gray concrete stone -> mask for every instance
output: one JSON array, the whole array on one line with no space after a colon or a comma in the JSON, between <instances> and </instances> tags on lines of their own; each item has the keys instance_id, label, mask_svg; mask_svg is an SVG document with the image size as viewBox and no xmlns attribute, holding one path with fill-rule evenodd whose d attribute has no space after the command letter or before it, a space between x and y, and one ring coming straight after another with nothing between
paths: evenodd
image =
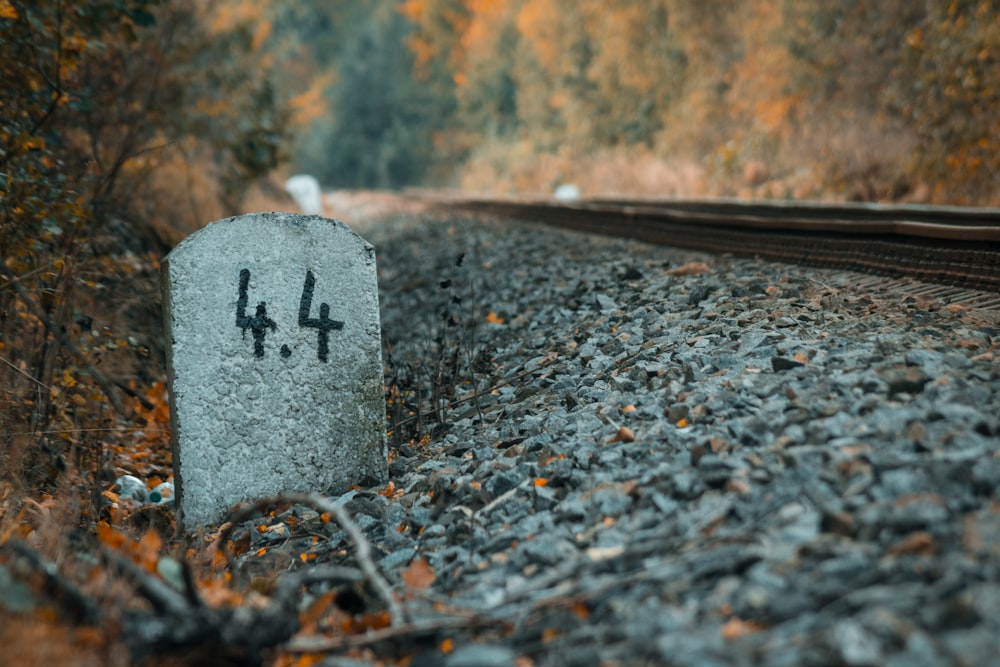
<instances>
[{"instance_id":1,"label":"gray concrete stone","mask_svg":"<svg viewBox=\"0 0 1000 667\"><path fill-rule=\"evenodd\" d=\"M318 217L261 212L214 222L183 240L163 262L163 290L172 414L173 452L179 523L188 531L219 520L237 503L287 491L340 493L352 484L379 481L387 475L379 309L374 248L342 223Z\"/></svg>"}]
</instances>

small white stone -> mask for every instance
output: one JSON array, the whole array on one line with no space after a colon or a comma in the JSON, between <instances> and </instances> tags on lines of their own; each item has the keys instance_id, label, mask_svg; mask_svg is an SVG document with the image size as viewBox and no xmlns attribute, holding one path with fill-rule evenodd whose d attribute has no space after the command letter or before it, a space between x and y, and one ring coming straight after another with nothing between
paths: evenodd
<instances>
[{"instance_id":1,"label":"small white stone","mask_svg":"<svg viewBox=\"0 0 1000 667\"><path fill-rule=\"evenodd\" d=\"M119 490L119 501L132 501L141 504L146 504L148 496L145 484L137 477L130 475L123 475L116 480L116 485Z\"/></svg>"},{"instance_id":2,"label":"small white stone","mask_svg":"<svg viewBox=\"0 0 1000 667\"><path fill-rule=\"evenodd\" d=\"M561 201L578 201L582 197L578 186L571 184L561 184L556 189L554 193L554 199Z\"/></svg>"}]
</instances>

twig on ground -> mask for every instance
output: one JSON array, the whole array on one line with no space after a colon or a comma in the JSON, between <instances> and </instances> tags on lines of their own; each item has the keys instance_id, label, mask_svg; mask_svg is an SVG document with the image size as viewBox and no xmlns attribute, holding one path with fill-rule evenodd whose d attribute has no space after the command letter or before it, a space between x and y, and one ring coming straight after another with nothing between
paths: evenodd
<instances>
[{"instance_id":1,"label":"twig on ground","mask_svg":"<svg viewBox=\"0 0 1000 667\"><path fill-rule=\"evenodd\" d=\"M454 398L449 401L449 408L469 401L475 399L514 382L545 368L559 359L553 357L544 360L533 367L529 369L525 369L512 376L500 380L483 391L471 391L459 397ZM415 415L407 418L400 421L398 425L404 425L416 420L424 415L424 411L418 411Z\"/></svg>"},{"instance_id":2,"label":"twig on ground","mask_svg":"<svg viewBox=\"0 0 1000 667\"><path fill-rule=\"evenodd\" d=\"M144 396L121 381L115 381L115 385L125 393L131 397L139 401L140 403L145 409L150 410L154 409L155 405Z\"/></svg>"},{"instance_id":3,"label":"twig on ground","mask_svg":"<svg viewBox=\"0 0 1000 667\"><path fill-rule=\"evenodd\" d=\"M148 573L130 560L114 552L105 549L103 555L106 560L113 568L126 577L138 593L147 599L158 613L172 616L183 617L192 609L204 606L199 597L195 596L194 600L176 591L160 579Z\"/></svg>"},{"instance_id":4,"label":"twig on ground","mask_svg":"<svg viewBox=\"0 0 1000 667\"><path fill-rule=\"evenodd\" d=\"M476 513L479 516L485 515L492 511L495 507L506 502L520 491L530 486L532 482L529 480L525 480L513 488L503 493L483 507L479 509Z\"/></svg>"},{"instance_id":5,"label":"twig on ground","mask_svg":"<svg viewBox=\"0 0 1000 667\"><path fill-rule=\"evenodd\" d=\"M370 543L354 522L346 509L317 494L289 493L258 500L250 505L235 512L227 520L229 524L221 533L218 546L229 563L231 558L226 547L230 535L235 527L272 505L280 503L297 503L309 506L320 512L329 513L354 543L356 547L355 557L361 570L369 583L388 608L393 628L403 624L408 620L404 609L397 600L388 581L379 572L374 562Z\"/></svg>"},{"instance_id":6,"label":"twig on ground","mask_svg":"<svg viewBox=\"0 0 1000 667\"><path fill-rule=\"evenodd\" d=\"M488 627L510 627L510 621L487 619L479 617L448 617L371 631L364 634L346 635L331 637L301 637L292 639L282 648L293 653L318 653L370 646L381 642L429 635L444 630L474 629Z\"/></svg>"},{"instance_id":7,"label":"twig on ground","mask_svg":"<svg viewBox=\"0 0 1000 667\"><path fill-rule=\"evenodd\" d=\"M43 577L45 593L58 600L62 608L70 612L77 622L89 625L100 624L102 615L97 605L74 585L60 575L55 564L46 560L26 544L17 540L13 540L0 545L0 550L8 551L26 560L32 569L40 573Z\"/></svg>"}]
</instances>

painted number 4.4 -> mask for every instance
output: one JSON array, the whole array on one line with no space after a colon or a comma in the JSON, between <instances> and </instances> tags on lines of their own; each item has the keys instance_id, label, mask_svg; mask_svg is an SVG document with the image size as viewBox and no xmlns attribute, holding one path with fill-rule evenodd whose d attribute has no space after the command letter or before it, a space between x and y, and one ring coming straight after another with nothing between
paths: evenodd
<instances>
[{"instance_id":1,"label":"painted number 4.4","mask_svg":"<svg viewBox=\"0 0 1000 667\"><path fill-rule=\"evenodd\" d=\"M319 307L319 317L310 317L316 280L312 271L307 270L299 305L297 323L299 327L317 329L317 357L322 362L327 362L329 357L329 332L343 329L344 322L330 319L330 305L322 302ZM236 325L242 330L244 337L249 329L252 336L254 345L254 356L261 359L264 355L264 342L267 331L277 331L277 324L267 314L266 302L262 301L257 304L254 316L247 315L248 293L251 272L247 269L241 269L239 277L239 293L237 302ZM282 345L280 353L284 359L292 355L288 345Z\"/></svg>"}]
</instances>

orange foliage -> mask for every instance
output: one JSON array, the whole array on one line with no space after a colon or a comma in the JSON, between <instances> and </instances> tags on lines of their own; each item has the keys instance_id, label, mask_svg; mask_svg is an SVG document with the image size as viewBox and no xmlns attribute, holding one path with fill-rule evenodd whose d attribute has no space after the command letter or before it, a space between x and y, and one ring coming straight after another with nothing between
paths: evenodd
<instances>
[{"instance_id":1,"label":"orange foliage","mask_svg":"<svg viewBox=\"0 0 1000 667\"><path fill-rule=\"evenodd\" d=\"M239 26L251 24L255 25L270 24L269 18L272 7L272 0L256 0L252 2L202 2L202 8L206 21L213 33L225 33Z\"/></svg>"},{"instance_id":2,"label":"orange foliage","mask_svg":"<svg viewBox=\"0 0 1000 667\"><path fill-rule=\"evenodd\" d=\"M129 537L122 532L110 526L107 522L102 521L97 524L97 538L104 545L110 549L128 557L145 570L151 573L155 573L163 544L163 540L155 530L149 530L138 541Z\"/></svg>"},{"instance_id":3,"label":"orange foliage","mask_svg":"<svg viewBox=\"0 0 1000 667\"><path fill-rule=\"evenodd\" d=\"M742 34L746 51L744 57L732 66L728 74L732 84L732 93L727 96L728 107L735 120L744 119L766 132L777 132L783 128L801 100L801 92L787 92L793 87L790 78L795 71L795 64L787 50L773 47L771 43L780 32L784 22L781 13L773 10L768 3L754 3L745 17L745 29Z\"/></svg>"},{"instance_id":4,"label":"orange foliage","mask_svg":"<svg viewBox=\"0 0 1000 667\"><path fill-rule=\"evenodd\" d=\"M770 0L680 2L673 0L407 0L401 10L418 28L410 43L418 71L426 72L434 61L445 66L460 106L453 126L438 133L437 150L473 153L462 181L466 186L500 190L549 190L555 184L592 178L603 193L612 191L585 171L598 149L613 149L616 157L632 163L638 151L649 149L651 161L706 165L699 181L681 184L680 194L736 194L740 196L890 198L903 196L923 174L934 178L956 198L994 193L1000 148L995 119L1000 113L1000 89L994 76L1000 47L1000 24L992 20L993 3L984 0L920 5L899 0L868 1L840 5L811 0L788 4ZM626 189L657 193L656 184L628 184L651 179L633 169L620 179ZM670 174L659 191L677 193L679 175Z\"/></svg>"},{"instance_id":5,"label":"orange foliage","mask_svg":"<svg viewBox=\"0 0 1000 667\"><path fill-rule=\"evenodd\" d=\"M592 43L598 48L588 71L589 78L596 81L608 79L624 87L633 88L641 92L651 92L660 82L661 68L666 63L658 63L660 67L652 66L656 55L645 51L656 42L669 39L667 35L653 33L650 18L655 3L620 1L615 3L587 4L582 5L587 33Z\"/></svg>"},{"instance_id":6,"label":"orange foliage","mask_svg":"<svg viewBox=\"0 0 1000 667\"><path fill-rule=\"evenodd\" d=\"M464 49L469 50L481 42L486 41L495 34L496 27L507 12L511 3L507 0L466 0L466 5L471 16L466 29L461 36L461 44Z\"/></svg>"},{"instance_id":7,"label":"orange foliage","mask_svg":"<svg viewBox=\"0 0 1000 667\"><path fill-rule=\"evenodd\" d=\"M224 576L220 578L208 578L197 581L197 585L199 594L206 604L213 607L234 607L239 606L245 602L245 595L229 587L228 577Z\"/></svg>"},{"instance_id":8,"label":"orange foliage","mask_svg":"<svg viewBox=\"0 0 1000 667\"><path fill-rule=\"evenodd\" d=\"M255 22L255 27L251 43L251 47L254 51L259 50L271 35L273 31L273 22L269 20L259 20Z\"/></svg>"},{"instance_id":9,"label":"orange foliage","mask_svg":"<svg viewBox=\"0 0 1000 667\"><path fill-rule=\"evenodd\" d=\"M15 7L7 0L0 0L0 18L13 20L18 18L19 15Z\"/></svg>"},{"instance_id":10,"label":"orange foliage","mask_svg":"<svg viewBox=\"0 0 1000 667\"><path fill-rule=\"evenodd\" d=\"M526 0L517 16L517 28L532 49L544 70L550 75L565 73L564 68L569 62L565 55L563 38L572 36L575 32L567 29L564 18L568 14L566 5L555 0Z\"/></svg>"},{"instance_id":11,"label":"orange foliage","mask_svg":"<svg viewBox=\"0 0 1000 667\"><path fill-rule=\"evenodd\" d=\"M422 23L428 12L427 0L405 0L399 4L398 10L411 22L418 25Z\"/></svg>"},{"instance_id":12,"label":"orange foliage","mask_svg":"<svg viewBox=\"0 0 1000 667\"><path fill-rule=\"evenodd\" d=\"M308 88L302 92L291 97L288 103L292 116L292 124L299 127L304 127L327 116L330 112L328 103L325 96L328 89L335 79L332 73L328 72L312 79Z\"/></svg>"},{"instance_id":13,"label":"orange foliage","mask_svg":"<svg viewBox=\"0 0 1000 667\"><path fill-rule=\"evenodd\" d=\"M461 69L465 54L462 44L462 37L468 30L470 23L469 9L462 0L406 0L399 5L398 10L420 30L407 40L415 58L415 66L418 75L426 75L425 69L433 60L442 60L454 71Z\"/></svg>"}]
</instances>

